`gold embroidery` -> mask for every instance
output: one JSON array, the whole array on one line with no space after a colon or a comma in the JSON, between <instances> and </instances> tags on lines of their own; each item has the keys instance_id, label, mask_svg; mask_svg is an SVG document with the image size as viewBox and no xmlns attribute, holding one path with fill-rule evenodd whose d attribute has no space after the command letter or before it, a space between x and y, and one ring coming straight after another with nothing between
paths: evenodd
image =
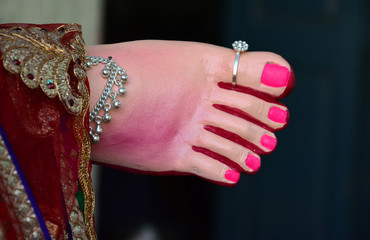
<instances>
[{"instance_id":1,"label":"gold embroidery","mask_svg":"<svg viewBox=\"0 0 370 240\"><path fill-rule=\"evenodd\" d=\"M58 96L68 112L77 115L82 112L83 94L85 86L84 81L86 77L86 59L85 44L81 36L77 33L81 31L80 25L74 24L68 24L61 26L54 31L48 32L38 27L32 27L28 29L17 27L6 29L0 29L0 41L3 64L6 70L14 74L20 74L21 79L29 88L34 89L40 87L45 94L50 98ZM75 62L73 69L74 74L78 80L77 88L74 92L70 83L70 77L68 73L68 69L72 60ZM64 35L71 32L77 32L75 37L70 43L70 48L60 42Z\"/></svg>"},{"instance_id":2,"label":"gold embroidery","mask_svg":"<svg viewBox=\"0 0 370 240\"><path fill-rule=\"evenodd\" d=\"M45 223L51 236L51 237L55 239L55 235L56 237L58 230L61 228L58 225L50 221L46 220Z\"/></svg>"},{"instance_id":3,"label":"gold embroidery","mask_svg":"<svg viewBox=\"0 0 370 240\"><path fill-rule=\"evenodd\" d=\"M91 147L90 138L87 132L84 127L85 115L89 106L89 95L84 93L83 109L82 113L76 117L75 130L76 139L79 141L79 146L81 146L81 155L79 161L80 162L79 169L78 177L82 192L83 192L85 205L84 206L84 210L86 229L89 239L94 240L96 239L96 234L94 226L94 222L93 217L95 201L94 193L91 180L89 173L89 169L90 153Z\"/></svg>"},{"instance_id":4,"label":"gold embroidery","mask_svg":"<svg viewBox=\"0 0 370 240\"><path fill-rule=\"evenodd\" d=\"M79 208L78 205L77 199L76 199L72 210L69 217L69 222L71 227L73 238L74 239L87 240L86 231L82 213Z\"/></svg>"},{"instance_id":5,"label":"gold embroidery","mask_svg":"<svg viewBox=\"0 0 370 240\"><path fill-rule=\"evenodd\" d=\"M84 127L85 116L89 106L89 95L88 90L85 84L86 76L86 59L85 44L80 34L81 30L80 26L76 24L67 24L59 27L55 31L48 32L38 27L24 28L16 27L5 29L0 29L0 46L4 68L14 74L19 74L24 84L31 89L35 89L39 88L50 98L54 98L58 96L68 112L74 115L74 135L80 148L78 177L85 201L84 211L86 228L86 233L89 239L96 240L96 235L93 220L93 216L95 200L89 171L90 149L91 149L90 138ZM67 44L60 42L64 35L71 32L75 33L74 38ZM74 63L72 70L73 77L68 74L72 60ZM70 82L72 77L78 81L73 83Z\"/></svg>"},{"instance_id":6,"label":"gold embroidery","mask_svg":"<svg viewBox=\"0 0 370 240\"><path fill-rule=\"evenodd\" d=\"M0 137L0 190L6 192L9 197L4 196L5 204L12 206L10 209L14 208L16 216L15 216L19 221L22 233L26 239L44 239L43 234L36 216L30 201L25 191L24 187L9 153L1 136ZM18 221L14 221L14 225L15 223Z\"/></svg>"}]
</instances>

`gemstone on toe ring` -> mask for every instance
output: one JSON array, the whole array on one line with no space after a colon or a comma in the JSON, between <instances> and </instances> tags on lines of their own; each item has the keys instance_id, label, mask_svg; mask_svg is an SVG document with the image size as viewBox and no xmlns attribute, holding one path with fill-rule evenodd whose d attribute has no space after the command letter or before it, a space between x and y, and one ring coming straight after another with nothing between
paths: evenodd
<instances>
[{"instance_id":1,"label":"gemstone on toe ring","mask_svg":"<svg viewBox=\"0 0 370 240\"><path fill-rule=\"evenodd\" d=\"M244 41L238 40L240 41L235 41L232 45L232 46L235 52L236 50L236 55L233 70L232 85L234 89L237 85L236 83L236 79L238 68L239 60L241 53L242 53L248 50L248 44Z\"/></svg>"}]
</instances>

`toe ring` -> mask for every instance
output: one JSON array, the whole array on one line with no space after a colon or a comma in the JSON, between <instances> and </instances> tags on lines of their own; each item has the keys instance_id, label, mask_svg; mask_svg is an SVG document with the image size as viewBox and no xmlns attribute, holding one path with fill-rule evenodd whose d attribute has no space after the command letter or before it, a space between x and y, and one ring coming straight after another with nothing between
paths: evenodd
<instances>
[{"instance_id":1,"label":"toe ring","mask_svg":"<svg viewBox=\"0 0 370 240\"><path fill-rule=\"evenodd\" d=\"M233 70L232 85L234 89L237 85L236 83L236 79L238 68L239 60L241 53L242 53L248 50L248 44L244 41L238 40L240 41L235 41L232 45L232 46L235 52L236 50L236 55Z\"/></svg>"}]
</instances>

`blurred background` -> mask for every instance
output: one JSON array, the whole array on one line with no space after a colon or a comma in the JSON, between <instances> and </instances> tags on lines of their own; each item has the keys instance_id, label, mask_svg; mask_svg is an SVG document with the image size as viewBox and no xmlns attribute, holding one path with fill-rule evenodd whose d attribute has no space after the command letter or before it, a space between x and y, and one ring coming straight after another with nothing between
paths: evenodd
<instances>
[{"instance_id":1,"label":"blurred background","mask_svg":"<svg viewBox=\"0 0 370 240\"><path fill-rule=\"evenodd\" d=\"M290 124L284 131L276 133L280 144L272 155L262 157L262 168L258 174L251 176L243 175L236 187L230 188L217 186L195 177L156 177L135 175L103 167L96 167L97 188L97 231L100 239L164 240L292 239L370 239L370 156L369 152L370 112L370 2L366 0L315 0L307 1L285 0L188 0L184 1L170 0L143 1L137 0L73 0L64 1L38 0L28 1L16 0L10 1L0 0L0 22L77 22L83 25L85 38L89 44L110 43L143 39L161 39L199 41L230 47L234 40L247 40L251 51L273 51L285 57L293 66L297 80L295 90L282 102L289 106L291 114Z\"/></svg>"}]
</instances>

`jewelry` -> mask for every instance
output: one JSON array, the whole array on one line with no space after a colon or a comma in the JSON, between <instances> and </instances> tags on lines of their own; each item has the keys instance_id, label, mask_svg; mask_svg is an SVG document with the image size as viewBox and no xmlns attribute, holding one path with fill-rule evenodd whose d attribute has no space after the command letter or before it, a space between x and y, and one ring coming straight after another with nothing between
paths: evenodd
<instances>
[{"instance_id":1,"label":"jewelry","mask_svg":"<svg viewBox=\"0 0 370 240\"><path fill-rule=\"evenodd\" d=\"M237 86L236 81L236 77L238 69L239 60L241 53L242 53L248 50L248 44L244 41L238 40L240 41L235 41L232 45L233 48L236 52L236 56L233 69L232 85L234 89Z\"/></svg>"},{"instance_id":2,"label":"jewelry","mask_svg":"<svg viewBox=\"0 0 370 240\"><path fill-rule=\"evenodd\" d=\"M123 87L123 83L127 81L128 77L125 70L119 66L115 61L113 61L111 56L107 59L100 57L90 56L86 56L88 70L89 69L96 64L101 63L106 64L102 72L102 76L108 79L107 83L99 100L89 115L90 131L91 141L94 143L98 143L103 130L100 124L110 122L111 118L109 114L109 110L113 107L114 109L118 109L121 103L117 99L117 95L122 96L127 90ZM105 112L103 116L97 115L103 107ZM116 91L112 89L115 84L119 89ZM95 123L96 127L94 130L90 123ZM108 99L111 102L107 102Z\"/></svg>"}]
</instances>

